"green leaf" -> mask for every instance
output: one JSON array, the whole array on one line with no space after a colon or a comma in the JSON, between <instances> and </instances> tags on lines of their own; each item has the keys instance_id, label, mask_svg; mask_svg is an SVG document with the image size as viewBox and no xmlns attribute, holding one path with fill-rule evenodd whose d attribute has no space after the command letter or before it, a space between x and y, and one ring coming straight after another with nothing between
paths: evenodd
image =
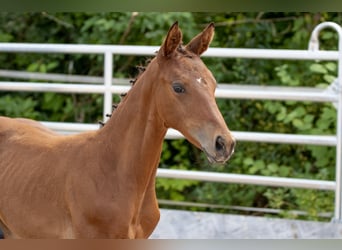
<instances>
[{"instance_id":1,"label":"green leaf","mask_svg":"<svg viewBox=\"0 0 342 250\"><path fill-rule=\"evenodd\" d=\"M324 80L329 83L333 83L331 82L335 81L336 77L332 75L327 74L323 76Z\"/></svg>"},{"instance_id":2,"label":"green leaf","mask_svg":"<svg viewBox=\"0 0 342 250\"><path fill-rule=\"evenodd\" d=\"M290 168L286 166L280 166L279 169L279 174L280 176L285 177L289 176L290 170Z\"/></svg>"},{"instance_id":3,"label":"green leaf","mask_svg":"<svg viewBox=\"0 0 342 250\"><path fill-rule=\"evenodd\" d=\"M47 66L45 64L41 64L39 67L39 72L44 73L48 72L47 71Z\"/></svg>"},{"instance_id":4,"label":"green leaf","mask_svg":"<svg viewBox=\"0 0 342 250\"><path fill-rule=\"evenodd\" d=\"M281 107L280 111L277 115L276 117L277 121L281 121L285 119L287 115L287 111L286 107Z\"/></svg>"},{"instance_id":5,"label":"green leaf","mask_svg":"<svg viewBox=\"0 0 342 250\"><path fill-rule=\"evenodd\" d=\"M325 64L325 66L328 70L332 72L336 72L337 67L336 63L330 62L329 62Z\"/></svg>"},{"instance_id":6,"label":"green leaf","mask_svg":"<svg viewBox=\"0 0 342 250\"><path fill-rule=\"evenodd\" d=\"M275 163L271 163L267 165L267 169L272 173L276 173L278 170L278 165Z\"/></svg>"},{"instance_id":7,"label":"green leaf","mask_svg":"<svg viewBox=\"0 0 342 250\"><path fill-rule=\"evenodd\" d=\"M295 110L296 114L296 117L301 117L307 113L306 109L302 106L298 106L298 108L297 106Z\"/></svg>"},{"instance_id":8,"label":"green leaf","mask_svg":"<svg viewBox=\"0 0 342 250\"><path fill-rule=\"evenodd\" d=\"M292 124L299 129L303 128L304 124L303 120L296 118L292 121Z\"/></svg>"},{"instance_id":9,"label":"green leaf","mask_svg":"<svg viewBox=\"0 0 342 250\"><path fill-rule=\"evenodd\" d=\"M254 164L254 160L252 158L248 157L243 160L243 164L246 166L250 166Z\"/></svg>"},{"instance_id":10,"label":"green leaf","mask_svg":"<svg viewBox=\"0 0 342 250\"><path fill-rule=\"evenodd\" d=\"M37 63L32 63L27 67L27 71L31 72L35 72L38 71L39 67L39 64Z\"/></svg>"},{"instance_id":11,"label":"green leaf","mask_svg":"<svg viewBox=\"0 0 342 250\"><path fill-rule=\"evenodd\" d=\"M254 164L255 167L259 169L261 169L265 168L265 162L262 160L256 160Z\"/></svg>"},{"instance_id":12,"label":"green leaf","mask_svg":"<svg viewBox=\"0 0 342 250\"><path fill-rule=\"evenodd\" d=\"M326 68L322 65L317 63L315 63L311 65L310 68L311 71L317 73L323 74L327 74L328 72Z\"/></svg>"}]
</instances>

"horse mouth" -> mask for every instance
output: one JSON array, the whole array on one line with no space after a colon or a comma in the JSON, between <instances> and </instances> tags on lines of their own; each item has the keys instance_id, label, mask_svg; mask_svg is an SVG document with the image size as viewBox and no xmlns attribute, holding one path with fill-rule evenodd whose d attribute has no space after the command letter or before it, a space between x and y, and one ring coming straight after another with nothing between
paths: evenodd
<instances>
[{"instance_id":1,"label":"horse mouth","mask_svg":"<svg viewBox=\"0 0 342 250\"><path fill-rule=\"evenodd\" d=\"M223 164L228 161L233 153L233 151L229 154L227 154L219 156L214 156L208 152L205 148L202 147L202 151L206 154L208 161L212 164Z\"/></svg>"}]
</instances>

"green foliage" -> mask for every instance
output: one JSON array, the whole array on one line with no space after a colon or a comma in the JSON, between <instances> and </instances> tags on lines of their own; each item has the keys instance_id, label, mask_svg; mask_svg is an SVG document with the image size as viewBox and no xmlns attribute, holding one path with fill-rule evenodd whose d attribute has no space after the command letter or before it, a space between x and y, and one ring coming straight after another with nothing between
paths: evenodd
<instances>
[{"instance_id":1,"label":"green foliage","mask_svg":"<svg viewBox=\"0 0 342 250\"><path fill-rule=\"evenodd\" d=\"M332 21L341 23L342 18L341 13L270 13L266 12L252 13L193 13L185 12L157 13L153 12L143 13L126 12L120 13L4 13L0 14L0 42L115 44L160 45L170 25L178 20L181 26L185 44L209 22L215 22L216 32L212 47L241 48L306 49L312 29L321 21ZM184 140L164 141L160 168L200 170L245 174L328 180L333 180L335 176L335 148L331 147L243 142L238 142L233 158L225 165L211 166L202 152ZM285 211L279 216L297 218L287 210L302 210L309 214L306 218L319 220L319 213L333 210L333 193L313 190L277 188L236 184L229 184L167 179L158 178L156 184L158 198L226 205L250 206L281 209ZM336 111L332 105L325 103L282 101L237 100L218 100L218 104L228 125L231 130L303 134L318 134L325 135L334 134L336 130ZM219 82L249 85L301 86L325 88L333 82L336 76L337 67L336 62L268 60L262 60L235 58L222 59L214 58L202 58ZM30 118L40 120L95 122L101 119L103 99L101 95L67 95L52 93L35 94L6 92L0 92L0 115ZM30 72L75 74L95 76L103 76L103 55L83 55L79 54L67 55L54 54L44 55L1 53L0 58L1 69L25 70ZM134 77L137 73L134 66L146 63L147 57L114 55L114 77ZM320 49L337 49L337 34L331 30L324 30L320 37Z\"/></svg>"},{"instance_id":2,"label":"green foliage","mask_svg":"<svg viewBox=\"0 0 342 250\"><path fill-rule=\"evenodd\" d=\"M24 117L33 119L37 119L39 115L39 113L35 110L37 106L37 102L31 97L26 95L17 96L13 96L9 94L5 94L7 95L1 95L0 98L0 114L6 116Z\"/></svg>"},{"instance_id":3,"label":"green foliage","mask_svg":"<svg viewBox=\"0 0 342 250\"><path fill-rule=\"evenodd\" d=\"M194 152L194 148L189 147L188 143L184 140L172 140L170 141L165 141L163 144L163 152L162 157L160 163L160 168L180 169L186 170L191 168L191 161L189 158ZM166 199L182 201L186 200L187 192L190 189L197 186L199 182L191 180L178 180L170 179L158 178L156 182L156 187L158 191L158 196Z\"/></svg>"},{"instance_id":4,"label":"green foliage","mask_svg":"<svg viewBox=\"0 0 342 250\"><path fill-rule=\"evenodd\" d=\"M334 134L336 130L336 111L332 105L325 103L297 102L291 101L219 100L219 106L231 130L325 135ZM224 169L217 170L232 173L328 180L333 180L335 175L335 147L292 145L279 145L259 143L238 142L234 155ZM222 46L231 47L274 48L306 49L311 31L318 21L322 21L328 18L326 14L314 15L308 13L298 16L297 12L284 15L294 20L277 22L277 18L284 18L283 14L263 14L272 16L273 22L260 22L256 19L247 19L255 13L244 15L240 20L239 15L230 15L225 18L219 15L216 19L221 23L231 24L224 27L225 31L218 34ZM220 81L247 84L320 87L327 87L336 77L336 62L285 61L268 61L262 60L230 59L217 62L212 70L217 72L215 75ZM232 184L218 187L222 184L204 183L201 188L209 191L202 193L196 190L197 198L202 197L207 203L265 207L288 210L301 210L308 213L310 219L319 219L318 212L333 211L334 197L332 192L315 191L298 189L256 187ZM321 48L335 49L337 44L336 34L330 31L322 32L322 39ZM294 215L284 212L282 216L294 218ZM242 193L248 194L244 200ZM332 14L331 19L338 18ZM312 201L317 202L313 207ZM206 193L211 193L210 198Z\"/></svg>"}]
</instances>

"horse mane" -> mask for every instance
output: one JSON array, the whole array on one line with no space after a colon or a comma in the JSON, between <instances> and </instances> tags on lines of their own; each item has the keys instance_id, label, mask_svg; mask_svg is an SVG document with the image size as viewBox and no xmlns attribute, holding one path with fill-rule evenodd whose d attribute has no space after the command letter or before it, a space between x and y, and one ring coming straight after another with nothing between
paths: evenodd
<instances>
[{"instance_id":1,"label":"horse mane","mask_svg":"<svg viewBox=\"0 0 342 250\"><path fill-rule=\"evenodd\" d=\"M191 58L193 57L193 53L187 50L186 49L182 44L179 44L178 49L177 47L177 51L181 54L186 57Z\"/></svg>"},{"instance_id":2,"label":"horse mane","mask_svg":"<svg viewBox=\"0 0 342 250\"><path fill-rule=\"evenodd\" d=\"M148 65L152 60L152 58L148 58L146 61L146 66L137 65L135 68L139 71L138 72L137 76L133 79L129 80L129 82L131 85L131 87L133 87L140 77L145 71ZM106 114L106 117L109 117L109 119L113 116L114 112L122 101L126 96L128 92L126 92L120 94L120 102L118 103L114 103L112 106L112 113L110 114ZM103 128L106 124L106 122L102 121L98 121L99 125L100 125L100 129Z\"/></svg>"},{"instance_id":3,"label":"horse mane","mask_svg":"<svg viewBox=\"0 0 342 250\"><path fill-rule=\"evenodd\" d=\"M136 82L137 82L139 78L145 71L148 65L152 60L152 58L148 58L145 63L145 66L138 65L135 67L138 71L138 75L133 79L128 82L131 84L132 88ZM192 58L193 56L193 54L187 50L186 49L182 44L179 44L177 50L181 55L185 57ZM106 114L106 117L109 117L109 119L113 116L114 112L123 99L126 97L127 93L128 92L124 93L121 93L120 96L120 102L112 105L112 113L110 114ZM103 128L105 126L106 122L102 121L98 121L100 128ZM157 54L158 52L159 51L154 52Z\"/></svg>"}]
</instances>

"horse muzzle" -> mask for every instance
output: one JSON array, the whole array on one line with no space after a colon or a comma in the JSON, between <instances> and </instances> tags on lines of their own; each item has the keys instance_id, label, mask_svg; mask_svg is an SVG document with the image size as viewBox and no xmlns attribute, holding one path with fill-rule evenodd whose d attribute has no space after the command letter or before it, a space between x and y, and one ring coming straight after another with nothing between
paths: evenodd
<instances>
[{"instance_id":1,"label":"horse muzzle","mask_svg":"<svg viewBox=\"0 0 342 250\"><path fill-rule=\"evenodd\" d=\"M222 136L218 136L215 138L215 142L214 142L211 150L207 147L202 147L202 150L205 152L210 163L217 163L222 164L229 160L233 154L236 142L234 138L232 137L228 137L226 138Z\"/></svg>"}]
</instances>

